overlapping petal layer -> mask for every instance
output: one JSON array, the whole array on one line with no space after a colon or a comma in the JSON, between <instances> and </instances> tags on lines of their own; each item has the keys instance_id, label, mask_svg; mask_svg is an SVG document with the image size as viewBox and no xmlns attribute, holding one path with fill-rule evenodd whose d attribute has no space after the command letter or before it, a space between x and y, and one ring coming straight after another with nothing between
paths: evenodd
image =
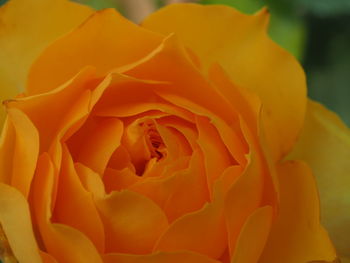
<instances>
[{"instance_id":1,"label":"overlapping petal layer","mask_svg":"<svg viewBox=\"0 0 350 263\"><path fill-rule=\"evenodd\" d=\"M12 233L8 217L14 215L0 209L0 220L11 244L19 242L12 250L19 260L28 254L32 262L60 262L64 263L89 262L93 263L112 262L139 263L147 262L260 263L286 262L297 263L315 260L334 260L336 255L324 229L320 226L317 193L310 171L300 162L281 162L281 158L290 150L302 125L306 101L304 77L301 69L292 57L272 43L266 35L266 14L262 12L253 16L247 16L225 6L174 5L156 13L146 20L143 28L129 22L113 10L103 10L94 14L77 28L48 46L31 68L25 94L5 103L8 113L0 148L0 181L13 186L5 186L3 203L8 206L12 198L20 201L13 208L23 211L27 218L23 225L14 220L23 230L30 245L27 249L18 241L18 233ZM28 204L33 222L35 241L31 231ZM20 190L25 198L20 195L14 188ZM67 2L56 0L55 4Z\"/></svg>"}]
</instances>

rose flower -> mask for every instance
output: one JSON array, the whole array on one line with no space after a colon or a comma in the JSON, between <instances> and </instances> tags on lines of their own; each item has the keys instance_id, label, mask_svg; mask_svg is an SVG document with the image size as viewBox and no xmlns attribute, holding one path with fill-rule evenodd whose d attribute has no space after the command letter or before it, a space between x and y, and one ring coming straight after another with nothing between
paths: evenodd
<instances>
[{"instance_id":1,"label":"rose flower","mask_svg":"<svg viewBox=\"0 0 350 263\"><path fill-rule=\"evenodd\" d=\"M337 254L326 232L319 222L318 193L311 170L306 162L285 159L295 144L304 122L307 102L305 78L302 68L292 56L267 37L268 12L264 9L254 15L245 15L227 6L173 5L152 14L139 26L128 21L111 8L97 12L63 0L25 2L12 0L1 9L2 56L8 61L0 77L1 89L11 95L17 87L25 89L17 96L4 101L7 115L2 134L0 153L0 218L3 247L1 257L9 262L14 259L21 263L51 262L68 263L145 263L220 263L281 263L332 262L337 260ZM309 110L322 112L321 106L310 102Z\"/></svg>"}]
</instances>

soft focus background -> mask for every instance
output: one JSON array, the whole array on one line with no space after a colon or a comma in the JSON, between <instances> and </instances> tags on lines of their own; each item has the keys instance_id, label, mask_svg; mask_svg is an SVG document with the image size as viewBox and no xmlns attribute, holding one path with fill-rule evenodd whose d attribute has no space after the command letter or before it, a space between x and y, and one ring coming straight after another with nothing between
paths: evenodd
<instances>
[{"instance_id":1,"label":"soft focus background","mask_svg":"<svg viewBox=\"0 0 350 263\"><path fill-rule=\"evenodd\" d=\"M116 8L127 17L137 23L150 13L164 5L179 2L198 2L204 4L225 4L230 5L245 13L254 13L263 6L267 6L271 14L270 34L273 39L296 56L303 65L308 77L309 97L321 102L331 109L337 112L350 127L350 0L191 0L74 0L78 2L89 5L96 9L112 7ZM0 0L0 5L7 1Z\"/></svg>"}]
</instances>

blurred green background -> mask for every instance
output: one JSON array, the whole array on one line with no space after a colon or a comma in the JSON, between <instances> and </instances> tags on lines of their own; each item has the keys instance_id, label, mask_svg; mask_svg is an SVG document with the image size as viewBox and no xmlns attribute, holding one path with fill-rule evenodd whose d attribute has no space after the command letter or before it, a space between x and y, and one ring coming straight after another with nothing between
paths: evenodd
<instances>
[{"instance_id":1,"label":"blurred green background","mask_svg":"<svg viewBox=\"0 0 350 263\"><path fill-rule=\"evenodd\" d=\"M75 1L89 5L96 9L112 7L116 8L127 17L137 22L142 20L142 16L172 2L198 2L204 4L225 4L230 5L246 13L254 13L263 6L267 6L271 14L270 35L275 41L295 55L304 67L307 75L309 97L321 102L331 109L337 112L344 121L350 126L350 0L196 0L103 0L76 0ZM0 0L0 5L6 2L6 0Z\"/></svg>"}]
</instances>

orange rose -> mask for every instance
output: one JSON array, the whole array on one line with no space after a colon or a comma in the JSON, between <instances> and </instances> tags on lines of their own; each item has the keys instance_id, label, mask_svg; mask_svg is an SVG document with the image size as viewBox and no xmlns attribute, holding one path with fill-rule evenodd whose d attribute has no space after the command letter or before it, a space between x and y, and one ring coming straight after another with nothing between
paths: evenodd
<instances>
[{"instance_id":1,"label":"orange rose","mask_svg":"<svg viewBox=\"0 0 350 263\"><path fill-rule=\"evenodd\" d=\"M140 27L131 23L111 9L96 12L62 0L53 0L54 9L43 0L31 3L12 0L1 11L5 26L1 32L7 32L4 49L13 62L1 81L2 88L25 86L25 91L14 99L5 101L7 116L4 126L0 154L0 220L7 245L2 257L14 256L19 262L101 263L142 263L146 262L165 263L220 263L298 263L336 260L336 252L319 221L318 194L310 168L302 161L283 161L295 143L303 124L307 100L304 73L293 57L270 40L266 33L268 14L265 9L251 17L226 6L174 5L152 14ZM33 9L36 15L33 21L17 16ZM22 69L19 50L25 52ZM76 28L77 23L91 14L90 18ZM28 51L17 46L24 45L28 42ZM314 104L310 104L310 110L319 109ZM43 28L37 32L39 23Z\"/></svg>"}]
</instances>

